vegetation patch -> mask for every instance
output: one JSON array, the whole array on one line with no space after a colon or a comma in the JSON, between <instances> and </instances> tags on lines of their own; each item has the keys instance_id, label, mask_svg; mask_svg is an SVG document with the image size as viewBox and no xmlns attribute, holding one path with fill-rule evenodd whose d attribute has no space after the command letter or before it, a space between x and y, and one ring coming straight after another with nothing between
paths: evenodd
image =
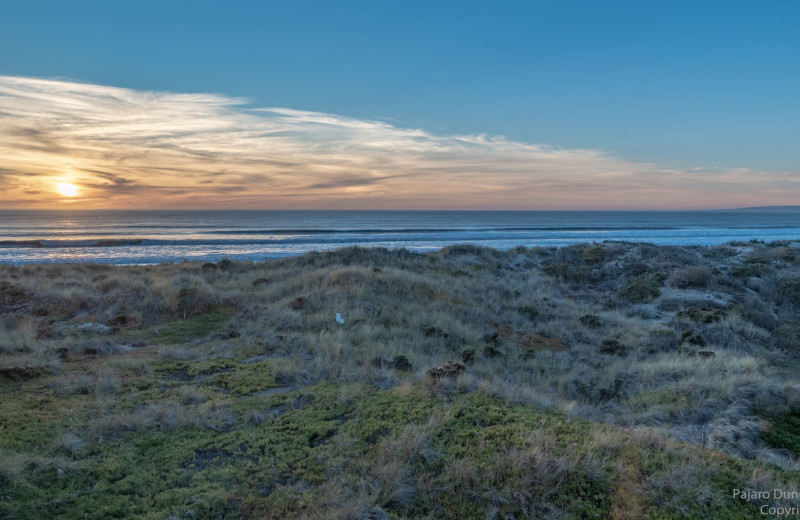
<instances>
[{"instance_id":1,"label":"vegetation patch","mask_svg":"<svg viewBox=\"0 0 800 520\"><path fill-rule=\"evenodd\" d=\"M766 443L771 447L788 450L795 456L800 456L800 413L795 413L777 417L774 417L769 420L769 425L763 437Z\"/></svg>"},{"instance_id":2,"label":"vegetation patch","mask_svg":"<svg viewBox=\"0 0 800 520\"><path fill-rule=\"evenodd\" d=\"M700 307L691 307L680 311L676 313L675 317L687 319L695 322L707 324L720 321L725 317L725 311L721 309L713 307Z\"/></svg>"},{"instance_id":3,"label":"vegetation patch","mask_svg":"<svg viewBox=\"0 0 800 520\"><path fill-rule=\"evenodd\" d=\"M606 257L605 249L601 246L591 246L584 249L582 253L582 257L585 262L591 264L597 264L604 261Z\"/></svg>"},{"instance_id":4,"label":"vegetation patch","mask_svg":"<svg viewBox=\"0 0 800 520\"><path fill-rule=\"evenodd\" d=\"M591 314L587 314L580 317L580 323L584 326L588 328L600 328L602 325L602 321L598 316Z\"/></svg>"},{"instance_id":5,"label":"vegetation patch","mask_svg":"<svg viewBox=\"0 0 800 520\"><path fill-rule=\"evenodd\" d=\"M558 351L564 350L566 347L562 340L537 334L524 334L517 337L518 342L522 350L522 355L524 358L528 358L532 356L538 351L542 349L546 349Z\"/></svg>"},{"instance_id":6,"label":"vegetation patch","mask_svg":"<svg viewBox=\"0 0 800 520\"><path fill-rule=\"evenodd\" d=\"M0 281L0 311L7 312L15 310L19 308L29 301L29 296L22 287L7 281Z\"/></svg>"},{"instance_id":7,"label":"vegetation patch","mask_svg":"<svg viewBox=\"0 0 800 520\"><path fill-rule=\"evenodd\" d=\"M623 344L619 341L615 339L606 339L602 341L602 342L598 350L598 352L602 354L613 355L624 355L629 351L629 347Z\"/></svg>"},{"instance_id":8,"label":"vegetation patch","mask_svg":"<svg viewBox=\"0 0 800 520\"><path fill-rule=\"evenodd\" d=\"M273 361L262 361L243 365L241 364L232 369L230 365L225 366L230 369L222 372L217 372L207 380L207 384L216 385L235 394L242 395L246 395L280 385L275 380L275 373Z\"/></svg>"},{"instance_id":9,"label":"vegetation patch","mask_svg":"<svg viewBox=\"0 0 800 520\"><path fill-rule=\"evenodd\" d=\"M785 319L778 327L775 336L776 345L780 348L788 352L796 353L800 347L800 319Z\"/></svg>"},{"instance_id":10,"label":"vegetation patch","mask_svg":"<svg viewBox=\"0 0 800 520\"><path fill-rule=\"evenodd\" d=\"M215 360L201 361L193 363L186 369L187 375L191 377L202 375L214 374L219 372L228 371L236 367L239 364L229 359L213 359Z\"/></svg>"},{"instance_id":11,"label":"vegetation patch","mask_svg":"<svg viewBox=\"0 0 800 520\"><path fill-rule=\"evenodd\" d=\"M779 294L785 303L793 307L800 307L800 277L793 277L791 278L784 279L779 282L778 289Z\"/></svg>"},{"instance_id":12,"label":"vegetation patch","mask_svg":"<svg viewBox=\"0 0 800 520\"><path fill-rule=\"evenodd\" d=\"M793 285L797 278L796 256L783 245L753 243L716 249L607 244L497 251L467 245L423 255L401 250L351 248L266 262L132 266L46 265L0 266L3 294L0 310L0 518L60 518L394 519L528 518L757 518L761 503L734 500L731 489L795 489L800 485L798 437L800 401L797 382L799 332ZM730 273L738 265L769 267L769 276L741 278ZM86 323L105 325L107 333L91 335L77 328Z\"/></svg>"},{"instance_id":13,"label":"vegetation patch","mask_svg":"<svg viewBox=\"0 0 800 520\"><path fill-rule=\"evenodd\" d=\"M38 377L44 372L44 368L25 364L26 365L12 366L0 366L0 379L5 379L13 381L20 381L33 378Z\"/></svg>"},{"instance_id":14,"label":"vegetation patch","mask_svg":"<svg viewBox=\"0 0 800 520\"><path fill-rule=\"evenodd\" d=\"M621 297L634 303L646 303L655 300L660 294L661 288L666 277L661 273L642 273L625 283L620 292Z\"/></svg>"},{"instance_id":15,"label":"vegetation patch","mask_svg":"<svg viewBox=\"0 0 800 520\"><path fill-rule=\"evenodd\" d=\"M711 280L711 274L709 268L693 266L674 271L669 278L671 285L680 288L694 288L699 289L706 288L709 284Z\"/></svg>"},{"instance_id":16,"label":"vegetation patch","mask_svg":"<svg viewBox=\"0 0 800 520\"><path fill-rule=\"evenodd\" d=\"M157 345L187 343L191 341L205 337L215 331L222 329L231 318L234 312L234 308L226 307L219 307L206 312L183 319L172 320L155 324L135 332L131 331L121 335L122 338L143 338Z\"/></svg>"},{"instance_id":17,"label":"vegetation patch","mask_svg":"<svg viewBox=\"0 0 800 520\"><path fill-rule=\"evenodd\" d=\"M741 265L732 267L731 273L734 277L741 278L748 278L752 277L759 278L765 278L775 272L775 269L769 265L766 261L758 262L751 262L746 262Z\"/></svg>"}]
</instances>

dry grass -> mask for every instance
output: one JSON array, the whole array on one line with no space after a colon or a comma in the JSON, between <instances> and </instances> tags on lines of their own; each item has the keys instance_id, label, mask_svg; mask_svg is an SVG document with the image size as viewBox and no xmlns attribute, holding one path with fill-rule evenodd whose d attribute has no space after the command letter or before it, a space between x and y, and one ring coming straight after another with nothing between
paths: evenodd
<instances>
[{"instance_id":1,"label":"dry grass","mask_svg":"<svg viewBox=\"0 0 800 520\"><path fill-rule=\"evenodd\" d=\"M196 264L123 267L80 265L0 266L0 373L45 380L42 389L58 399L92 401L85 430L69 430L48 443L57 452L76 456L98 439L144 432L167 432L191 429L225 431L244 423L259 428L286 410L232 408L213 394L221 388L248 399L272 387L305 388L318 383L339 384L339 404L352 407L365 397L361 386L410 394L422 385L440 402L475 393L501 398L505 403L561 410L570 416L640 430L631 441L642 449L662 449L670 438L744 459L757 458L780 468L797 467L794 456L766 445L762 438L768 416L800 411L795 373L798 363L798 248L755 244L708 249L610 243L554 249L499 251L459 245L429 254L352 248L263 263L232 263L215 269ZM565 512L532 496L525 486L552 489L579 468L584 475L610 465L598 453L617 453L615 475L636 500L615 502L610 516L621 517L623 509L644 510L646 503L667 501L695 488L699 507L714 508L714 496L700 484L708 475L689 460L643 476L636 450L599 435L588 452L567 456L542 446L516 447L479 466L465 460L446 460L447 473L487 504L497 499L481 482L509 483L508 495L529 517L556 517ZM347 455L356 439L334 435L340 453L328 461L330 518L389 517L426 498L439 483L419 476L419 467L429 467L440 454L431 447L435 426L415 425L375 448L374 459L361 470ZM13 480L26 473L12 456L0 470L0 479ZM431 369L464 362L464 373L432 378ZM401 356L409 363L401 370L391 362ZM348 490L337 498L335 486ZM333 320L341 312L344 324Z\"/></svg>"}]
</instances>

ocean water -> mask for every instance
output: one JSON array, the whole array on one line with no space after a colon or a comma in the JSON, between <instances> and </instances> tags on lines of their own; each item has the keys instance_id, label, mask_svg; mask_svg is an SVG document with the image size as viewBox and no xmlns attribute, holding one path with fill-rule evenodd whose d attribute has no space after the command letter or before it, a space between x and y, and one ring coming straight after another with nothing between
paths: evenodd
<instances>
[{"instance_id":1,"label":"ocean water","mask_svg":"<svg viewBox=\"0 0 800 520\"><path fill-rule=\"evenodd\" d=\"M767 210L681 211L664 212L578 211L11 211L0 211L0 263L93 262L136 264L183 261L216 261L224 258L255 261L351 246L402 248L417 251L432 251L452 244L467 243L501 249L523 246L562 246L570 244L609 241L646 242L663 245L717 245L732 241L765 240L800 240L800 208Z\"/></svg>"}]
</instances>

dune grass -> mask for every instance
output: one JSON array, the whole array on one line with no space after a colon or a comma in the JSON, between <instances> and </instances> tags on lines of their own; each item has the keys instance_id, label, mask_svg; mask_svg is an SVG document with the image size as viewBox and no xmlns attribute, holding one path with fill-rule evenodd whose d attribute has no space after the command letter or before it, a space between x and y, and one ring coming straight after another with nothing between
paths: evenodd
<instances>
[{"instance_id":1,"label":"dune grass","mask_svg":"<svg viewBox=\"0 0 800 520\"><path fill-rule=\"evenodd\" d=\"M795 490L800 482L796 431L800 392L796 375L800 347L795 340L800 251L795 243L741 243L712 248L606 243L553 249L490 250L462 244L430 254L355 248L261 263L222 262L215 268L192 263L147 266L63 265L0 266L0 517L22 518L754 518L765 501L734 499L733 489Z\"/></svg>"}]
</instances>

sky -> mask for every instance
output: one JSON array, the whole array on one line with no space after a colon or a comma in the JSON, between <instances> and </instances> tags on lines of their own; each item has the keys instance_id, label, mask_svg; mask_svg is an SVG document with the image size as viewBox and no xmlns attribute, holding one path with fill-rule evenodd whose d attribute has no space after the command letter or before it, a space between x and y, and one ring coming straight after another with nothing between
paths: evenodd
<instances>
[{"instance_id":1,"label":"sky","mask_svg":"<svg viewBox=\"0 0 800 520\"><path fill-rule=\"evenodd\" d=\"M800 101L800 2L588 1L451 2L171 1L0 1L0 208L431 209L697 209L797 204L800 199Z\"/></svg>"}]
</instances>

